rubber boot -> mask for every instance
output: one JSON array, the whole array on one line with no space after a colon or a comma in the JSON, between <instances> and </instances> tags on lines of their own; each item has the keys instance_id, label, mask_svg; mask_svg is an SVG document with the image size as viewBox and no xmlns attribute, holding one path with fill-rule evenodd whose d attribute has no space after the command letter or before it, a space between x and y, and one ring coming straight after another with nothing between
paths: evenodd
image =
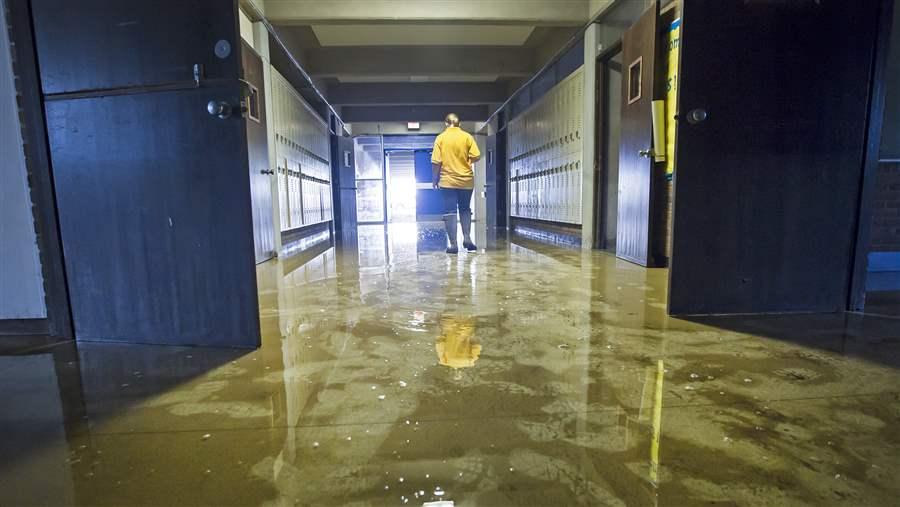
<instances>
[{"instance_id":1,"label":"rubber boot","mask_svg":"<svg viewBox=\"0 0 900 507\"><path fill-rule=\"evenodd\" d=\"M449 254L454 254L458 253L457 236L457 218L455 213L453 214L447 214L442 217L445 225L449 246L446 251Z\"/></svg>"},{"instance_id":2,"label":"rubber boot","mask_svg":"<svg viewBox=\"0 0 900 507\"><path fill-rule=\"evenodd\" d=\"M471 238L471 230L472 218L471 213L465 213L460 215L460 222L462 227L463 235L463 245L467 251L477 251L477 246L473 242Z\"/></svg>"}]
</instances>

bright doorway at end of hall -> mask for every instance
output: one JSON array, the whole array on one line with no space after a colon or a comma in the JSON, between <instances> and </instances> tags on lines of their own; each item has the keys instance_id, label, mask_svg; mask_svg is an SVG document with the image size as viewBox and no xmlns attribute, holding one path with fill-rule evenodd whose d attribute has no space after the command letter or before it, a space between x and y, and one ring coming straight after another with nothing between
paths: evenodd
<instances>
[{"instance_id":1,"label":"bright doorway at end of hall","mask_svg":"<svg viewBox=\"0 0 900 507\"><path fill-rule=\"evenodd\" d=\"M441 220L442 204L440 193L432 188L432 177L431 158L435 135L384 135L383 141L385 176L385 190L386 222L398 223L424 222Z\"/></svg>"},{"instance_id":2,"label":"bright doorway at end of hall","mask_svg":"<svg viewBox=\"0 0 900 507\"><path fill-rule=\"evenodd\" d=\"M388 222L416 222L417 188L415 174L416 152L412 150L386 150L385 155L386 173L387 177L386 181L388 201Z\"/></svg>"}]
</instances>

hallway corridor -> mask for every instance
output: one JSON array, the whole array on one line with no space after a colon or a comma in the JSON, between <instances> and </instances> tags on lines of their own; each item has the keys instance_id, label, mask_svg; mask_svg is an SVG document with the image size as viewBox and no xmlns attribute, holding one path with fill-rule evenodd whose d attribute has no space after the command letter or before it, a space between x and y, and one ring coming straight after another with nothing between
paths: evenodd
<instances>
[{"instance_id":1,"label":"hallway corridor","mask_svg":"<svg viewBox=\"0 0 900 507\"><path fill-rule=\"evenodd\" d=\"M305 257L266 262L259 269L263 347L256 352L84 343L0 357L0 399L4 405L0 449L0 505L416 505L441 500L460 505L687 505L717 502L747 505L887 505L899 496L900 461L900 360L896 321L853 314L687 321L665 316L667 270L647 270L595 251L565 250L520 239L491 238L484 230L477 235L481 253L444 255L442 234L427 227L403 226L361 233L362 253L324 245Z\"/></svg>"}]
</instances>

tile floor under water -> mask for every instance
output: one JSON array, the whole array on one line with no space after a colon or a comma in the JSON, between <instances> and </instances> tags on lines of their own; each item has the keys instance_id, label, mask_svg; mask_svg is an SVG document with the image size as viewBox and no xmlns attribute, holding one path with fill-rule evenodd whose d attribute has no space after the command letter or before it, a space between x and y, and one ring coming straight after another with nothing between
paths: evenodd
<instances>
[{"instance_id":1,"label":"tile floor under water","mask_svg":"<svg viewBox=\"0 0 900 507\"><path fill-rule=\"evenodd\" d=\"M665 315L667 271L643 269L603 253L542 246L526 240L490 240L482 232L479 254L444 255L440 231L411 226L359 231L359 249L322 248L317 256L268 262L258 267L263 343L258 351L244 351L83 343L0 357L0 505L417 505L442 500L458 506L547 505L898 505L900 482L900 319L857 315L819 315L681 320Z\"/></svg>"}]
</instances>

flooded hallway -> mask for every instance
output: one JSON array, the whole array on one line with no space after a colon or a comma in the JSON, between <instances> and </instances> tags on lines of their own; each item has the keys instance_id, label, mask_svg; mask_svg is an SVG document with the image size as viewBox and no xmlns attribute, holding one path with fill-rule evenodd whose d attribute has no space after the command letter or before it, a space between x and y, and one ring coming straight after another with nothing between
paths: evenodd
<instances>
[{"instance_id":1,"label":"flooded hallway","mask_svg":"<svg viewBox=\"0 0 900 507\"><path fill-rule=\"evenodd\" d=\"M387 258L325 245L291 266L291 258L259 266L263 346L253 352L107 344L65 345L3 358L0 376L6 392L3 481L5 504L136 505L399 505L451 500L456 505L695 505L715 503L746 505L890 505L898 494L900 395L900 348L895 320L860 315L778 316L690 322L665 315L665 272L644 270L606 254L547 247L525 239L489 239L483 252L449 258L431 231L406 228L387 240L403 246Z\"/></svg>"},{"instance_id":2,"label":"flooded hallway","mask_svg":"<svg viewBox=\"0 0 900 507\"><path fill-rule=\"evenodd\" d=\"M900 84L900 6L894 2L645 0L320 1L280 0L120 3L109 0L0 0L0 164L0 506L694 506L891 506L900 495ZM826 43L808 38L811 30L840 28L846 36ZM759 45L751 52L742 45L753 32Z\"/></svg>"}]
</instances>

